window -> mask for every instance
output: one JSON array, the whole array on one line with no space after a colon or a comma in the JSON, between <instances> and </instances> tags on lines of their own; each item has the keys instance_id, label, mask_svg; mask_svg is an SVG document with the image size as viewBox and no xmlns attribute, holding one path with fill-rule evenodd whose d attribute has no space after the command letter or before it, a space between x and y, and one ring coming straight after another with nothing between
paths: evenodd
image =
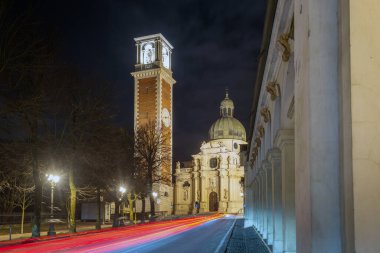
<instances>
[{"instance_id":1,"label":"window","mask_svg":"<svg viewBox=\"0 0 380 253\"><path fill-rule=\"evenodd\" d=\"M217 158L211 158L210 161L210 168L216 168L217 166Z\"/></svg>"},{"instance_id":2,"label":"window","mask_svg":"<svg viewBox=\"0 0 380 253\"><path fill-rule=\"evenodd\" d=\"M231 116L231 108L228 108L228 115Z\"/></svg>"},{"instance_id":3,"label":"window","mask_svg":"<svg viewBox=\"0 0 380 253\"><path fill-rule=\"evenodd\" d=\"M236 143L234 143L234 148L237 149L238 149L238 144Z\"/></svg>"}]
</instances>

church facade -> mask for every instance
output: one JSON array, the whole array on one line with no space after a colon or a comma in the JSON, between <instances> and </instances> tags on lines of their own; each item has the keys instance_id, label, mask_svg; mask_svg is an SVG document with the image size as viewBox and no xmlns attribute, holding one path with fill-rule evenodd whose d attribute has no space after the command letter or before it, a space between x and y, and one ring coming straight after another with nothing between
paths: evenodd
<instances>
[{"instance_id":1,"label":"church facade","mask_svg":"<svg viewBox=\"0 0 380 253\"><path fill-rule=\"evenodd\" d=\"M242 124L233 116L234 112L234 104L226 91L226 96L221 103L220 108L220 117L211 127L209 131L209 140L202 143L199 154L192 155L192 161L181 166L180 161L177 164L174 176L176 182L174 188L174 208L175 214L187 214L201 212L212 212L216 211L228 213L238 213L243 211L243 195L244 169L240 155L241 149L246 145L246 133Z\"/></svg>"}]
</instances>

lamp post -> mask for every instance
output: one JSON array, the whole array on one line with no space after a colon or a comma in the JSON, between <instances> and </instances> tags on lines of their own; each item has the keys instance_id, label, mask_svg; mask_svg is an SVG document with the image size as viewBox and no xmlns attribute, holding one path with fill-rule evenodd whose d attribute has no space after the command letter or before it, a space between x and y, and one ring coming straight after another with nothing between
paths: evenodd
<instances>
[{"instance_id":1,"label":"lamp post","mask_svg":"<svg viewBox=\"0 0 380 253\"><path fill-rule=\"evenodd\" d=\"M126 188L124 186L120 186L119 188L120 196L120 203L121 201L119 208L120 208L119 211L119 213L121 208L121 214L122 218L124 216L123 212L124 208L123 206L123 202L121 202L126 191ZM124 223L122 219L119 225L124 225Z\"/></svg>"},{"instance_id":2,"label":"lamp post","mask_svg":"<svg viewBox=\"0 0 380 253\"><path fill-rule=\"evenodd\" d=\"M53 221L54 215L54 189L55 185L59 182L60 178L60 176L51 174L48 174L46 175L47 179L51 185L51 200L50 221L48 235L54 235L56 234L54 224L54 219Z\"/></svg>"}]
</instances>

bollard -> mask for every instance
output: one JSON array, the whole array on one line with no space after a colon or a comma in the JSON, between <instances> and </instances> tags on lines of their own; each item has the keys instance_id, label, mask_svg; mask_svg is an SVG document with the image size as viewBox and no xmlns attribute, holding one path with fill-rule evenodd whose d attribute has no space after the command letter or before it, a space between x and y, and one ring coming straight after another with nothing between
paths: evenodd
<instances>
[{"instance_id":1,"label":"bollard","mask_svg":"<svg viewBox=\"0 0 380 253\"><path fill-rule=\"evenodd\" d=\"M13 239L12 238L12 227L10 223L9 228L9 240Z\"/></svg>"}]
</instances>

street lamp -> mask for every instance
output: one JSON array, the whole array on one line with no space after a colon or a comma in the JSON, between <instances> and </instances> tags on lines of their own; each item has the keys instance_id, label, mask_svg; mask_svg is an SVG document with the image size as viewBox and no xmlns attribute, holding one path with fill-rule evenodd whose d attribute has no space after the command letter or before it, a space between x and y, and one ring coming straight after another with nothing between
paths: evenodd
<instances>
[{"instance_id":1,"label":"street lamp","mask_svg":"<svg viewBox=\"0 0 380 253\"><path fill-rule=\"evenodd\" d=\"M152 195L155 199L158 195L158 193L156 192L152 192Z\"/></svg>"},{"instance_id":2,"label":"street lamp","mask_svg":"<svg viewBox=\"0 0 380 253\"><path fill-rule=\"evenodd\" d=\"M119 188L120 196L119 200L121 203L120 202L119 211L120 214L120 208L121 210L121 215L124 216L123 209L124 211L123 202L121 202L123 198L124 195L126 191L126 188L124 186L120 186ZM124 225L123 220L120 220L120 224L117 225Z\"/></svg>"},{"instance_id":3,"label":"street lamp","mask_svg":"<svg viewBox=\"0 0 380 253\"><path fill-rule=\"evenodd\" d=\"M119 190L121 193L122 196L126 191L126 188L122 186L120 186Z\"/></svg>"},{"instance_id":4,"label":"street lamp","mask_svg":"<svg viewBox=\"0 0 380 253\"><path fill-rule=\"evenodd\" d=\"M54 217L54 196L54 189L55 185L59 182L60 178L60 176L51 174L46 174L47 179L51 185L51 202L50 219L51 217L49 228L48 235L54 235L56 234L55 230L53 217Z\"/></svg>"}]
</instances>

